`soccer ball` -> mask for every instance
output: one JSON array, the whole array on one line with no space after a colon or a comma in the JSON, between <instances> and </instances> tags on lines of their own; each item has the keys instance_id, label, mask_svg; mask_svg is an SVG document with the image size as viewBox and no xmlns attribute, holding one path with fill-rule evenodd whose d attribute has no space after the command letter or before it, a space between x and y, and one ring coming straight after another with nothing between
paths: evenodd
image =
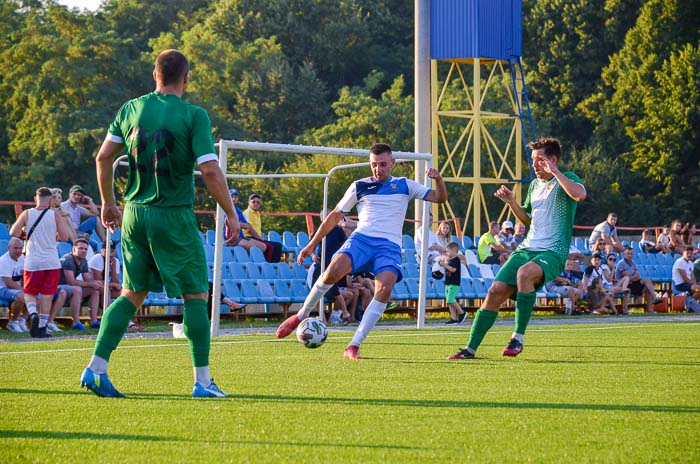
<instances>
[{"instance_id":1,"label":"soccer ball","mask_svg":"<svg viewBox=\"0 0 700 464\"><path fill-rule=\"evenodd\" d=\"M317 318L307 318L301 322L296 331L296 335L299 342L307 348L313 349L322 346L326 341L328 334L328 330L325 324Z\"/></svg>"}]
</instances>

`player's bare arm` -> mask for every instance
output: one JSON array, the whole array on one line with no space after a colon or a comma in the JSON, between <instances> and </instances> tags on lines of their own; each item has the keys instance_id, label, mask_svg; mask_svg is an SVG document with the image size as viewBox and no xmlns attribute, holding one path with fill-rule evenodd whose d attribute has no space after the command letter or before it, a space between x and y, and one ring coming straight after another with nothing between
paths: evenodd
<instances>
[{"instance_id":1,"label":"player's bare arm","mask_svg":"<svg viewBox=\"0 0 700 464\"><path fill-rule=\"evenodd\" d=\"M240 234L240 224L230 196L228 192L228 186L223 173L219 165L215 160L211 160L199 165L200 172L207 188L217 202L221 207L226 215L227 224L232 237L228 243L235 245Z\"/></svg>"},{"instance_id":2,"label":"player's bare arm","mask_svg":"<svg viewBox=\"0 0 700 464\"><path fill-rule=\"evenodd\" d=\"M10 229L10 236L20 238L22 234L22 229L26 226L27 222L28 210L24 210L13 224Z\"/></svg>"},{"instance_id":3,"label":"player's bare arm","mask_svg":"<svg viewBox=\"0 0 700 464\"><path fill-rule=\"evenodd\" d=\"M336 209L335 209L329 213L322 223L318 230L314 235L309 242L298 254L297 261L300 265L306 257L314 255L315 248L325 236L329 234L333 229L342 219L345 215Z\"/></svg>"},{"instance_id":4,"label":"player's bare arm","mask_svg":"<svg viewBox=\"0 0 700 464\"><path fill-rule=\"evenodd\" d=\"M515 193L504 185L501 185L494 194L495 197L501 200L508 205L518 220L527 226L529 226L531 221L530 217L524 209L516 200Z\"/></svg>"},{"instance_id":5,"label":"player's bare arm","mask_svg":"<svg viewBox=\"0 0 700 464\"><path fill-rule=\"evenodd\" d=\"M434 180L435 182L435 188L432 190L430 192L426 198L426 201L437 203L443 203L447 200L447 196L446 187L443 179L440 173L437 169L433 168L427 168L426 171L426 176Z\"/></svg>"},{"instance_id":6,"label":"player's bare arm","mask_svg":"<svg viewBox=\"0 0 700 464\"><path fill-rule=\"evenodd\" d=\"M113 180L113 163L116 155L122 151L124 144L118 143L110 140L106 138L99 150L96 159L96 168L98 185L102 202L101 216L103 224L113 232L121 223L121 213L116 204Z\"/></svg>"}]
</instances>

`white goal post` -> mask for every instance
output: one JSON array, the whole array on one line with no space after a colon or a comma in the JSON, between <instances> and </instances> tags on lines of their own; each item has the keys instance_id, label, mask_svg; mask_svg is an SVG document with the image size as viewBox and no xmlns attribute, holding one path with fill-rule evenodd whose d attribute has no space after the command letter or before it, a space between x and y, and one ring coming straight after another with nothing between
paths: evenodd
<instances>
[{"instance_id":1,"label":"white goal post","mask_svg":"<svg viewBox=\"0 0 700 464\"><path fill-rule=\"evenodd\" d=\"M367 165L369 163L339 164L326 173L294 174L232 174L227 172L228 150L261 151L294 154L347 156L369 158L369 150L344 148L252 142L221 139L218 143L219 153L219 165L227 178L298 178L303 177L324 178L323 215L328 213L328 192L330 177L338 170ZM223 272L223 262L224 212L217 203L215 220L216 228L212 290L212 305L211 336L219 336L221 288ZM427 277L430 263L422 258L420 265L419 296L418 302L417 328L423 328L425 323L426 289ZM394 151L393 156L396 161L419 161L421 166L432 167L433 155L429 153ZM423 213L420 223L428 225L422 228L422 248L420 256L428 256L429 216L429 208L421 208ZM115 171L119 165L126 165L125 155L115 160L113 167ZM413 174L418 178L424 178L424 185L431 187L431 179L417 172ZM106 289L109 281L109 270L106 265L104 274ZM106 246L109 246L109 237L106 237ZM195 171L195 175L200 175L199 171ZM106 301L109 295L105 291Z\"/></svg>"}]
</instances>

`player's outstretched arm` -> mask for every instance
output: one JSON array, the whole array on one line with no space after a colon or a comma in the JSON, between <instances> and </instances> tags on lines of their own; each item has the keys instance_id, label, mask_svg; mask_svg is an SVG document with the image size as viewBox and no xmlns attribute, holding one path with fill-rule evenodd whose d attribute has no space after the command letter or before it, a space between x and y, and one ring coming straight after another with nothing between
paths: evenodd
<instances>
[{"instance_id":1,"label":"player's outstretched arm","mask_svg":"<svg viewBox=\"0 0 700 464\"><path fill-rule=\"evenodd\" d=\"M236 238L240 233L240 223L229 194L226 179L217 161L213 160L201 164L199 167L202 177L207 188L226 215L226 219L229 230L233 239L229 243L235 246Z\"/></svg>"},{"instance_id":2,"label":"player's outstretched arm","mask_svg":"<svg viewBox=\"0 0 700 464\"><path fill-rule=\"evenodd\" d=\"M298 254L297 261L300 265L306 257L313 255L316 247L326 235L328 235L333 229L342 219L345 215L336 208L329 213L324 220L319 228L308 243Z\"/></svg>"},{"instance_id":3,"label":"player's outstretched arm","mask_svg":"<svg viewBox=\"0 0 700 464\"><path fill-rule=\"evenodd\" d=\"M427 176L435 181L435 187L428 195L425 200L430 202L437 203L443 203L447 200L447 196L446 187L443 179L440 173L437 169L433 168L429 168L425 170Z\"/></svg>"}]
</instances>

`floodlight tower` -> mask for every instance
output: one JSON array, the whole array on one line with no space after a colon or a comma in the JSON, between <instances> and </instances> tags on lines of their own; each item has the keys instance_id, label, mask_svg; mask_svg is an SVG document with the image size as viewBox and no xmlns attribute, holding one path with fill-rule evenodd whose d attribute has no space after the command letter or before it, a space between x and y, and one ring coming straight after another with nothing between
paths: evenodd
<instances>
[{"instance_id":1,"label":"floodlight tower","mask_svg":"<svg viewBox=\"0 0 700 464\"><path fill-rule=\"evenodd\" d=\"M510 185L520 201L522 193L521 184L531 179L531 169L523 170L523 160L529 161L524 149L527 142L536 137L522 69L522 0L416 0L416 151L425 153L426 114L430 114L430 150L435 157L437 166L446 182L463 185L456 197L452 188L443 216L462 217L462 231L470 230L479 236L483 227L491 220L501 220L508 212L504 204L498 213L488 210L486 200L501 184ZM430 77L430 97L425 97L426 76ZM428 42L430 52L429 59L422 54ZM431 18L426 26L425 16L420 23L418 15L427 15ZM461 209L466 197L466 211L455 211L457 204Z\"/></svg>"}]
</instances>

